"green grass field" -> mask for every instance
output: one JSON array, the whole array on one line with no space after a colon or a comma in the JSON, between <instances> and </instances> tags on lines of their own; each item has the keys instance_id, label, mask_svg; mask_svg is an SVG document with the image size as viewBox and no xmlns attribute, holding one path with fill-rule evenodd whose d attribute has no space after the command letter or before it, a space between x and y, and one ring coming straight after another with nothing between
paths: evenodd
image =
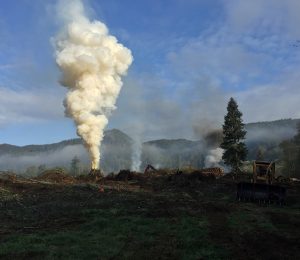
<instances>
[{"instance_id":1,"label":"green grass field","mask_svg":"<svg viewBox=\"0 0 300 260\"><path fill-rule=\"evenodd\" d=\"M240 203L235 201L235 183L216 181L181 185L171 184L165 179L156 179L141 183L119 183L117 187L114 182L104 183L105 191L100 193L96 185L81 184L74 185L30 183L31 184L2 182L0 196L1 213L0 244L0 259L7 259L300 259L299 241L300 237L300 225L299 186L293 187L288 198L288 204L282 208L276 205L261 205L250 203Z\"/></svg>"}]
</instances>

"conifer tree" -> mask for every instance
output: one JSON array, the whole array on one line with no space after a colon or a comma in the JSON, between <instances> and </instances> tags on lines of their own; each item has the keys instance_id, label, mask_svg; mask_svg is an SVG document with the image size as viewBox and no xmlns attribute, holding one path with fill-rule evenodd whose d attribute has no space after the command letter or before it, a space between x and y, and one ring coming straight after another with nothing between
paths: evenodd
<instances>
[{"instance_id":1,"label":"conifer tree","mask_svg":"<svg viewBox=\"0 0 300 260\"><path fill-rule=\"evenodd\" d=\"M236 102L232 97L228 103L226 116L224 117L223 134L223 141L220 147L224 149L222 160L223 159L226 165L231 166L233 172L236 174L239 172L239 168L241 165L243 160L245 160L247 155L247 149L245 144L243 141L245 138L246 132L244 129L244 125L242 119L242 113L238 110L238 106Z\"/></svg>"}]
</instances>

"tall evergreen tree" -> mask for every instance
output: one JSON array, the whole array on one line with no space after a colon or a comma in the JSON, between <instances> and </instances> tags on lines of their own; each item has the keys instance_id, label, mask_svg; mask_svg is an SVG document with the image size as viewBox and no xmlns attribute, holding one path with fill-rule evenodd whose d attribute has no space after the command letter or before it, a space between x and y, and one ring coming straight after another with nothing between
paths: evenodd
<instances>
[{"instance_id":1,"label":"tall evergreen tree","mask_svg":"<svg viewBox=\"0 0 300 260\"><path fill-rule=\"evenodd\" d=\"M246 132L244 129L244 125L242 121L242 113L238 110L238 106L236 102L232 97L228 103L226 116L224 117L223 134L223 141L220 147L224 149L222 160L223 159L226 165L231 166L233 173L237 174L242 163L242 161L246 159L247 153L247 149L245 144L243 141L245 138Z\"/></svg>"}]
</instances>

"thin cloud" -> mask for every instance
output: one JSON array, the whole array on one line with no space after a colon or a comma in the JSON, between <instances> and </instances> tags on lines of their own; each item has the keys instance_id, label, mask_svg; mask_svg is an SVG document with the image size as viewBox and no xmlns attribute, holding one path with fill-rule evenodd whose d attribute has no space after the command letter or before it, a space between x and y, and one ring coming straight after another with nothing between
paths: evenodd
<instances>
[{"instance_id":1,"label":"thin cloud","mask_svg":"<svg viewBox=\"0 0 300 260\"><path fill-rule=\"evenodd\" d=\"M49 91L45 91L34 89L24 90L26 89L11 89L0 87L0 126L4 126L13 123L24 123L41 121L50 120L55 120L63 118L63 113L62 98L59 93L54 93Z\"/></svg>"}]
</instances>

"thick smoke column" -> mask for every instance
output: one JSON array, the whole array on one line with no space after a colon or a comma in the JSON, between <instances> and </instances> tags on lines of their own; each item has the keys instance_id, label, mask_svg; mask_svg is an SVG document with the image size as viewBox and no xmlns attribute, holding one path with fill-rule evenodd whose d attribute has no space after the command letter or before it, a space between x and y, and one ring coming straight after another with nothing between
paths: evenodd
<instances>
[{"instance_id":1,"label":"thick smoke column","mask_svg":"<svg viewBox=\"0 0 300 260\"><path fill-rule=\"evenodd\" d=\"M59 15L65 22L65 26L63 30L56 38L56 61L62 72L61 84L69 89L64 102L66 116L73 118L77 128L77 134L82 138L91 158L91 165L92 169L98 169L100 158L100 145L103 138L103 131L108 122L108 115L113 110L122 85L121 76L126 74L128 68L132 62L132 56L130 50L121 45L114 36L109 35L107 27L99 21L90 21L85 14L83 5L80 0L67 0L59 2L57 10Z\"/></svg>"}]
</instances>

